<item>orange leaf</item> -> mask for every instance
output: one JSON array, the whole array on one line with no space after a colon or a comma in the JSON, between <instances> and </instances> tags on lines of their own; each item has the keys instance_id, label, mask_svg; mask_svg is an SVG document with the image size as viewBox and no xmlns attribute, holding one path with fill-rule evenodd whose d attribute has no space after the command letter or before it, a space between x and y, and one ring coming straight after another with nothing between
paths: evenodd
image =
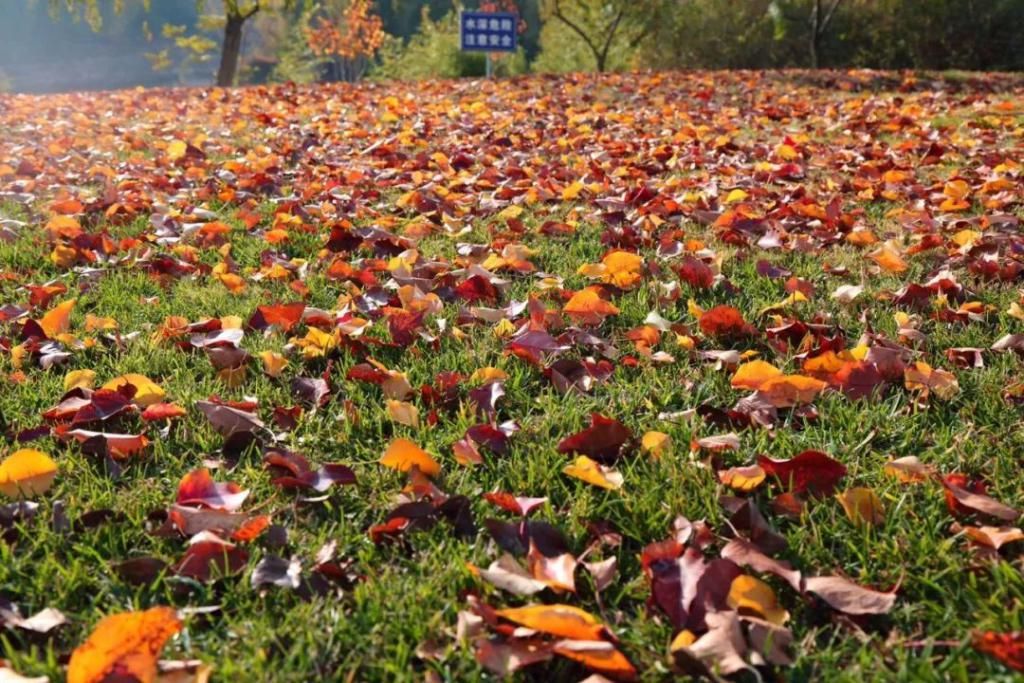
<instances>
[{"instance_id":1,"label":"orange leaf","mask_svg":"<svg viewBox=\"0 0 1024 683\"><path fill-rule=\"evenodd\" d=\"M923 361L918 361L904 370L905 384L907 389L919 391L925 396L933 393L941 399L949 400L958 392L959 386L955 376L948 371L933 368Z\"/></svg>"},{"instance_id":2,"label":"orange leaf","mask_svg":"<svg viewBox=\"0 0 1024 683\"><path fill-rule=\"evenodd\" d=\"M887 242L877 249L868 254L868 257L885 270L894 273L901 273L907 270L908 266L906 262L902 257L897 249L891 243Z\"/></svg>"},{"instance_id":3,"label":"orange leaf","mask_svg":"<svg viewBox=\"0 0 1024 683\"><path fill-rule=\"evenodd\" d=\"M553 650L557 654L577 662L589 669L609 676L620 681L634 681L637 676L637 671L625 656L612 644L604 641L563 640L555 644Z\"/></svg>"},{"instance_id":4,"label":"orange leaf","mask_svg":"<svg viewBox=\"0 0 1024 683\"><path fill-rule=\"evenodd\" d=\"M732 388L745 388L753 390L758 390L767 380L777 377L782 376L783 372L769 363L759 360L755 360L744 364L738 367L731 381Z\"/></svg>"},{"instance_id":5,"label":"orange leaf","mask_svg":"<svg viewBox=\"0 0 1024 683\"><path fill-rule=\"evenodd\" d=\"M497 616L534 630L553 635L576 640L603 640L609 635L603 624L596 618L587 612L573 606L562 604L538 604L515 608L510 608L496 611Z\"/></svg>"},{"instance_id":6,"label":"orange leaf","mask_svg":"<svg viewBox=\"0 0 1024 683\"><path fill-rule=\"evenodd\" d=\"M70 326L70 317L71 313L77 301L73 299L61 303L56 306L43 315L39 322L40 326L48 337L52 338L61 333L67 332Z\"/></svg>"},{"instance_id":7,"label":"orange leaf","mask_svg":"<svg viewBox=\"0 0 1024 683\"><path fill-rule=\"evenodd\" d=\"M762 384L758 390L764 396L777 408L791 407L811 402L822 391L828 386L825 382L809 377L801 375L786 375L769 379Z\"/></svg>"},{"instance_id":8,"label":"orange leaf","mask_svg":"<svg viewBox=\"0 0 1024 683\"><path fill-rule=\"evenodd\" d=\"M440 472L440 465L425 451L407 439L400 438L393 440L378 462L383 465L404 472L409 470L414 466L427 476L434 476Z\"/></svg>"},{"instance_id":9,"label":"orange leaf","mask_svg":"<svg viewBox=\"0 0 1024 683\"><path fill-rule=\"evenodd\" d=\"M565 305L563 311L570 316L583 322L600 323L606 316L619 314L619 309L611 303L601 298L598 288L589 287L575 293Z\"/></svg>"},{"instance_id":10,"label":"orange leaf","mask_svg":"<svg viewBox=\"0 0 1024 683\"><path fill-rule=\"evenodd\" d=\"M153 683L157 676L157 661L166 641L182 628L174 610L168 607L157 607L141 612L130 612L108 616L100 621L84 644L75 649L68 664L67 683L99 683L111 677L127 680L132 678L145 683Z\"/></svg>"}]
</instances>

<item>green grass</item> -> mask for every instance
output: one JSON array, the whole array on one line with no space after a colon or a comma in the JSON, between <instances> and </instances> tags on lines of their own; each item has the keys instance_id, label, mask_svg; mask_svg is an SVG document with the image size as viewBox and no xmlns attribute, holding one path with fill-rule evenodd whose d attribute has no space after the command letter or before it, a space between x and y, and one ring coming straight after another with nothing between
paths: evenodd
<instances>
[{"instance_id":1,"label":"green grass","mask_svg":"<svg viewBox=\"0 0 1024 683\"><path fill-rule=\"evenodd\" d=\"M246 507L259 506L289 531L287 548L268 550L266 538L254 542L243 574L204 585L166 575L145 587L133 587L112 572L111 563L149 554L173 563L185 551L183 540L154 538L145 532L146 513L169 506L181 476L218 454L222 440L192 403L214 394L231 399L255 396L266 418L272 406L293 404L287 379L318 374L327 366L294 358L283 380L266 378L253 367L241 388L226 387L204 355L152 342L151 334L169 314L196 320L232 314L247 319L257 305L295 299L283 284L251 283L236 296L210 278L186 279L166 287L132 268L110 268L87 290L75 293L77 281L48 262L49 247L39 233L28 232L12 244L0 243L0 266L25 278L0 284L3 302L24 301L19 285L60 276L77 299L71 330L83 335L84 314L115 317L123 332L142 332L121 349L99 346L73 354L67 366L47 372L26 366L26 382L2 381L0 414L17 429L34 426L62 394L63 372L81 368L95 369L99 382L132 371L156 379L171 400L191 410L115 481L77 446L48 438L32 443L59 461L59 477L15 545L0 543L0 590L28 613L50 606L61 608L71 622L52 638L33 641L16 631L0 631L0 652L20 673L63 677L59 658L81 643L101 616L156 605L220 607L212 615L190 618L162 656L212 662L215 681L418 680L466 681L486 677L469 646L454 642L454 628L467 591L479 592L495 607L524 603L473 578L465 563L487 566L499 554L484 529L470 542L454 538L447 524L407 536L408 545L373 545L366 530L384 519L405 479L375 462L392 437L407 436L438 457L442 465L441 489L470 497L477 521L508 516L479 498L495 489L551 499L535 516L562 529L577 554L585 549L588 522L608 520L624 534L616 553L620 573L598 602L589 579L578 573L579 595L556 598L600 615L621 638L623 650L648 681L669 680L671 624L644 604L650 594L638 560L644 545L667 538L678 514L720 528L724 523L715 473L689 452L690 440L718 433L698 419L665 422L657 416L706 403L728 408L746 393L730 388L728 374L696 359L667 339L658 347L676 356L674 364L618 366L611 380L584 396L561 396L535 369L508 355L488 325L467 327L465 341L444 334L434 349L420 341L405 353L384 348L374 356L420 387L442 370L464 373L493 364L509 374L498 417L520 422L507 457L486 454L486 464L468 469L456 464L450 448L476 420L468 407L416 430L389 422L379 388L344 379L347 370L361 359L340 353L331 369L330 383L359 413L358 424L346 418L340 399L310 415L283 442L316 462L350 463L359 479L320 504L300 505L271 485L257 454L249 453L233 470L214 473L253 491ZM944 361L945 348L989 345L1004 333L1021 330L1021 323L1004 312L1019 296L1013 287L972 282L978 300L995 307L981 322L953 326L925 320L923 359L956 373L961 391L952 399L916 409L911 393L896 385L868 402L828 393L816 402L821 417L798 432L785 417L776 430L742 431L740 449L723 455L727 465L750 463L758 453L783 459L809 448L824 450L849 467L843 485L874 488L887 508L885 522L872 530L855 527L832 497L813 501L799 521L768 516L789 542L784 557L808 575L838 573L874 587L901 586L892 614L855 625L812 608L783 583L768 579L792 617L796 662L778 675L797 681L1013 681L1006 668L968 647L973 629L1024 629L1024 580L1012 546L1001 562L975 564L963 538L949 531L952 521L938 484L903 485L882 472L886 460L914 454L941 471L984 475L993 498L1023 507L1021 409L1001 399L1001 389L1021 377L1016 355L987 353L985 369L957 370ZM845 330L851 346L864 330L863 310L875 330L894 336L896 306L875 296L924 279L932 266L928 256L910 258L912 270L899 276L870 274L862 251L845 245L825 252L828 262L850 266L850 275L836 278L820 271L821 255L753 250L743 255L691 222L683 228L726 257L722 272L742 291L733 297L718 289L692 292L684 285L680 301L660 307L655 277L615 300L622 311L598 330L628 355L633 349L623 335L653 311L697 329L685 303L691 296L702 308L729 302L763 328L756 312L785 298L782 281L763 278L754 270L757 258L767 258L815 284L815 297L793 309L804 319L823 311ZM617 465L626 479L622 491L603 491L560 473L568 458L555 450L559 440L585 426L592 411L619 418L637 434L659 429L673 437L673 451L656 461L638 453ZM266 552L300 557L308 569L318 548L331 539L362 577L352 589L307 602L285 589L252 590L250 571ZM577 267L601 259L600 226L585 221L573 238L557 243L531 230L523 237L539 270L564 276L567 289L585 285ZM319 236L301 237L284 246L289 255L311 259L310 304L331 309L344 288L318 274ZM63 500L71 521L92 510L115 509L124 519L68 535L53 531L53 506ZM231 234L232 255L242 269L256 267L266 243L238 229ZM427 238L418 248L429 258L454 256L455 241L485 241L487 233L479 225L472 236ZM524 680L580 680L584 670L562 660L521 675ZM248 333L242 345L251 352L282 349L288 337ZM867 287L856 303L842 307L827 296L839 285L862 283ZM755 342L764 358L789 371L799 371L798 363ZM440 660L421 660L415 650L429 640L447 646ZM506 301L534 290L531 278L517 277ZM892 228L873 205L868 220L879 232ZM25 210L3 205L0 216L27 218ZM521 218L532 227L550 217L527 212ZM115 232L121 236L147 230L141 222ZM767 492L755 496L766 510ZM1 370L12 371L6 353ZM379 323L371 335L386 336Z\"/></svg>"}]
</instances>

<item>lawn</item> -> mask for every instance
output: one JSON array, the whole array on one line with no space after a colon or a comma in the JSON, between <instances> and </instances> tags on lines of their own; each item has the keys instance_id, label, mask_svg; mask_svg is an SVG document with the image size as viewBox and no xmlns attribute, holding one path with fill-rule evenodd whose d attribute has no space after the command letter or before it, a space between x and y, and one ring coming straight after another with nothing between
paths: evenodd
<instances>
[{"instance_id":1,"label":"lawn","mask_svg":"<svg viewBox=\"0 0 1024 683\"><path fill-rule=\"evenodd\" d=\"M43 96L0 95L0 661L0 673L94 682L117 674L169 681L459 681L514 676L522 680L664 680L692 675L781 680L1015 680L1024 666L1021 434L1024 248L1024 83L1014 76L818 72L701 72L195 90L135 90Z\"/></svg>"}]
</instances>

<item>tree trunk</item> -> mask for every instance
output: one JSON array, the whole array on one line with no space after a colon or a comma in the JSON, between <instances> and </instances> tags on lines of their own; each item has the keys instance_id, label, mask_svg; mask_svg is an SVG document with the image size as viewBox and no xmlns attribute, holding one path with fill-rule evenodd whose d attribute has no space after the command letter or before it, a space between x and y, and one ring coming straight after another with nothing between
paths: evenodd
<instances>
[{"instance_id":1,"label":"tree trunk","mask_svg":"<svg viewBox=\"0 0 1024 683\"><path fill-rule=\"evenodd\" d=\"M242 39L242 30L246 17L238 15L229 15L226 19L221 56L217 77L217 85L223 87L229 87L233 85L235 80L240 54Z\"/></svg>"},{"instance_id":2,"label":"tree trunk","mask_svg":"<svg viewBox=\"0 0 1024 683\"><path fill-rule=\"evenodd\" d=\"M599 53L595 53L596 64L598 72L602 73L605 71L606 63L606 54Z\"/></svg>"},{"instance_id":3,"label":"tree trunk","mask_svg":"<svg viewBox=\"0 0 1024 683\"><path fill-rule=\"evenodd\" d=\"M821 31L821 0L814 0L810 22L810 40L809 44L810 54L810 65L812 69L817 69L819 65L819 39Z\"/></svg>"}]
</instances>

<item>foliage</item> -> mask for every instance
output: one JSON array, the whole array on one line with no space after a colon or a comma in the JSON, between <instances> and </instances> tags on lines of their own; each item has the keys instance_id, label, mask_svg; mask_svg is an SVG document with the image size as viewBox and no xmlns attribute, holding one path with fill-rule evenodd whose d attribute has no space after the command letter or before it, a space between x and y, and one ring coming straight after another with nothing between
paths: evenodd
<instances>
[{"instance_id":1,"label":"foliage","mask_svg":"<svg viewBox=\"0 0 1024 683\"><path fill-rule=\"evenodd\" d=\"M532 71L540 73L560 73L592 71L595 67L594 55L574 31L562 22L550 19L542 23L539 39L540 52L530 66ZM607 56L606 71L621 71L636 67L638 50L630 46L623 34L619 34L612 42Z\"/></svg>"},{"instance_id":2,"label":"foliage","mask_svg":"<svg viewBox=\"0 0 1024 683\"><path fill-rule=\"evenodd\" d=\"M665 3L659 0L546 0L542 6L542 15L548 23L557 22L569 30L569 34L589 51L593 61L591 66L600 72L609 68L609 56L614 48L618 52L634 50L643 40L649 36L661 20ZM556 59L553 55L547 61L552 62ZM553 47L549 42L547 47L550 51Z\"/></svg>"},{"instance_id":3,"label":"foliage","mask_svg":"<svg viewBox=\"0 0 1024 683\"><path fill-rule=\"evenodd\" d=\"M305 38L312 54L321 59L322 69L328 80L356 81L362 78L371 60L382 45L385 37L380 17L374 13L369 0L348 0L333 3L331 9L312 18L312 23L305 26Z\"/></svg>"},{"instance_id":4,"label":"foliage","mask_svg":"<svg viewBox=\"0 0 1024 683\"><path fill-rule=\"evenodd\" d=\"M451 11L435 22L424 7L418 32L405 42L398 38L388 38L381 47L379 64L373 68L372 74L375 79L393 79L412 80L432 78L452 78L466 76L482 76L485 72L485 58L482 53L464 52L460 49L457 11ZM526 68L524 51L521 47L516 53L492 56L495 75L504 76L525 72Z\"/></svg>"},{"instance_id":5,"label":"foliage","mask_svg":"<svg viewBox=\"0 0 1024 683\"><path fill-rule=\"evenodd\" d=\"M406 82L109 91L45 96L4 95L0 104L0 621L0 680L22 674L78 683L126 679L251 681L472 681L490 679L636 681L722 676L755 680L1013 680L1024 667L1021 451L1024 447L1024 260L1023 76L796 70L639 73Z\"/></svg>"},{"instance_id":6,"label":"foliage","mask_svg":"<svg viewBox=\"0 0 1024 683\"><path fill-rule=\"evenodd\" d=\"M766 68L786 65L798 52L794 47L797 41L791 33L782 41L771 10L774 2L770 0L694 0L682 4L656 26L653 38L645 43L642 60L645 65L655 68Z\"/></svg>"},{"instance_id":7,"label":"foliage","mask_svg":"<svg viewBox=\"0 0 1024 683\"><path fill-rule=\"evenodd\" d=\"M154 70L165 70L173 67L186 68L193 63L205 63L211 60L215 51L218 47L218 43L204 34L198 33L188 33L187 27L182 25L163 24L161 28L161 37L173 40L173 49L169 47L156 52L147 53L146 57Z\"/></svg>"},{"instance_id":8,"label":"foliage","mask_svg":"<svg viewBox=\"0 0 1024 683\"><path fill-rule=\"evenodd\" d=\"M643 63L658 68L751 68L811 66L817 52L823 66L860 66L876 68L985 69L1024 69L1024 56L1014 48L1014 28L1024 22L1024 3L1014 0L993 0L981 3L970 0L691 0L678 4L658 25L656 39L648 42ZM832 19L815 33L814 20L816 6L822 19Z\"/></svg>"}]
</instances>

